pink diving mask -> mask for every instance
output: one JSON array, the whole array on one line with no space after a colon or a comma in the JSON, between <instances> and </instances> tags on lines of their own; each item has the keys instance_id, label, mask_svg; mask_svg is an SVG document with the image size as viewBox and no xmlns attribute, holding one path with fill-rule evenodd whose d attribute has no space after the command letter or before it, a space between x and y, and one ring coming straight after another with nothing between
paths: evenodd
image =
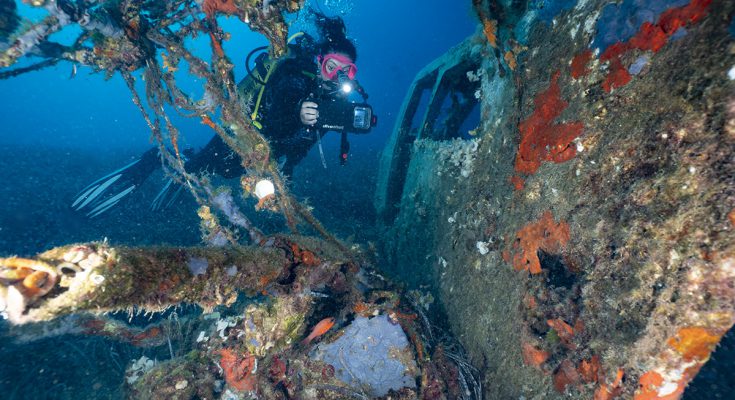
<instances>
[{"instance_id":1,"label":"pink diving mask","mask_svg":"<svg viewBox=\"0 0 735 400\"><path fill-rule=\"evenodd\" d=\"M346 73L349 79L353 80L357 72L357 68L350 58L337 53L330 53L323 56L319 56L318 59L321 65L321 71L324 76L331 80L335 80L338 72L342 71ZM337 67L328 72L327 68L327 64L329 60L334 60L343 66L341 68Z\"/></svg>"}]
</instances>

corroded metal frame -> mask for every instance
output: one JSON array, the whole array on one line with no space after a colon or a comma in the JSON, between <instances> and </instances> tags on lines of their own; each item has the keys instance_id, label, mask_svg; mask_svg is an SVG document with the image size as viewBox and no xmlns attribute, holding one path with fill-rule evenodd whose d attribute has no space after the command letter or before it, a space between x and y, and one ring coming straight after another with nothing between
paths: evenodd
<instances>
[{"instance_id":1,"label":"corroded metal frame","mask_svg":"<svg viewBox=\"0 0 735 400\"><path fill-rule=\"evenodd\" d=\"M473 93L479 88L479 81L471 81L466 72L478 70L481 62L481 55L472 52L472 38L471 36L426 66L417 74L404 99L392 133L382 153L376 194L374 204L382 223L389 224L395 219L405 183L407 167L411 159L411 150L413 142L418 139L446 140L456 136L446 135L446 132L458 129L478 102ZM465 98L473 100L466 104L451 109L445 121L454 121L444 130L441 136L434 128L445 100L451 93L461 93ZM420 123L414 128L412 124L421 105L422 99L428 90L429 95L427 103L420 118Z\"/></svg>"}]
</instances>

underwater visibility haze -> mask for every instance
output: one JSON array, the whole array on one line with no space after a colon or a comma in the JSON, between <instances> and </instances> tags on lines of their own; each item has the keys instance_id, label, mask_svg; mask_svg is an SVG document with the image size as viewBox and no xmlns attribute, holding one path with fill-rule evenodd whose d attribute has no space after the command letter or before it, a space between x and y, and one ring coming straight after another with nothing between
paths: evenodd
<instances>
[{"instance_id":1,"label":"underwater visibility haze","mask_svg":"<svg viewBox=\"0 0 735 400\"><path fill-rule=\"evenodd\" d=\"M620 399L730 399L735 389L735 94L735 3L728 0L524 0L0 0L0 179L0 399Z\"/></svg>"}]
</instances>

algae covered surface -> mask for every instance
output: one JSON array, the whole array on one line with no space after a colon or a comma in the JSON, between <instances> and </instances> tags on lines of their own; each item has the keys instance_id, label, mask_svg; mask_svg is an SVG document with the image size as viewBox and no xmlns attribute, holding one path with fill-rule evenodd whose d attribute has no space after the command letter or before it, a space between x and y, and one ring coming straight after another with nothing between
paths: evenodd
<instances>
[{"instance_id":1,"label":"algae covered surface","mask_svg":"<svg viewBox=\"0 0 735 400\"><path fill-rule=\"evenodd\" d=\"M388 247L386 253L404 279L435 288L457 334L462 337L474 364L485 367L486 397L665 398L684 396L727 396L729 384L722 374L719 381L708 379L706 389L683 391L733 323L734 189L733 83L728 74L735 62L733 36L728 30L733 10L729 2L692 1L679 4L658 2L573 2L547 21L519 5L476 1L476 10L485 23L470 43L484 41L481 135L469 176L461 177L460 168L444 161L442 151L460 151L450 142L437 142L427 155L424 143L415 143L398 216L388 232L408 226L420 236ZM427 271L430 281L410 276L416 268ZM721 357L725 368L733 353L726 346ZM413 256L415 250L427 252L424 260ZM412 182L434 180L432 187Z\"/></svg>"}]
</instances>

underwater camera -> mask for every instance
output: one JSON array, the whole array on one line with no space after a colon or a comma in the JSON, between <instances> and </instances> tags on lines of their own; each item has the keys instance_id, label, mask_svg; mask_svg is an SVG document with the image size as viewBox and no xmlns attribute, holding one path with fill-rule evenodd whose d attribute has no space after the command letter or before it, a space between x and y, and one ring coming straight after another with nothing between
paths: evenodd
<instances>
[{"instance_id":1,"label":"underwater camera","mask_svg":"<svg viewBox=\"0 0 735 400\"><path fill-rule=\"evenodd\" d=\"M337 131L341 133L339 160L341 166L346 164L350 147L347 136L348 132L360 134L367 134L377 123L377 117L374 113L372 107L367 102L368 95L356 80L351 80L343 73L337 72L338 79L332 82L333 86L320 86L321 92L312 100L317 103L319 116L314 127L319 131ZM349 96L354 91L362 96L362 102L350 101ZM321 152L321 142L319 144Z\"/></svg>"},{"instance_id":2,"label":"underwater camera","mask_svg":"<svg viewBox=\"0 0 735 400\"><path fill-rule=\"evenodd\" d=\"M316 127L324 130L343 131L347 131L355 133L368 133L377 123L377 116L374 115L372 107L366 103L360 103L352 102L342 98L329 98L323 99L319 102L319 117L317 121Z\"/></svg>"},{"instance_id":3,"label":"underwater camera","mask_svg":"<svg viewBox=\"0 0 735 400\"><path fill-rule=\"evenodd\" d=\"M377 117L373 112L373 108L365 100L369 97L356 80L351 80L341 71L337 73L336 90L333 91L326 95L323 94L318 101L319 107L319 117L317 121L316 127L323 130L344 131L356 133L368 133L377 123ZM363 102L357 102L351 101L347 98L354 90L363 97Z\"/></svg>"}]
</instances>

